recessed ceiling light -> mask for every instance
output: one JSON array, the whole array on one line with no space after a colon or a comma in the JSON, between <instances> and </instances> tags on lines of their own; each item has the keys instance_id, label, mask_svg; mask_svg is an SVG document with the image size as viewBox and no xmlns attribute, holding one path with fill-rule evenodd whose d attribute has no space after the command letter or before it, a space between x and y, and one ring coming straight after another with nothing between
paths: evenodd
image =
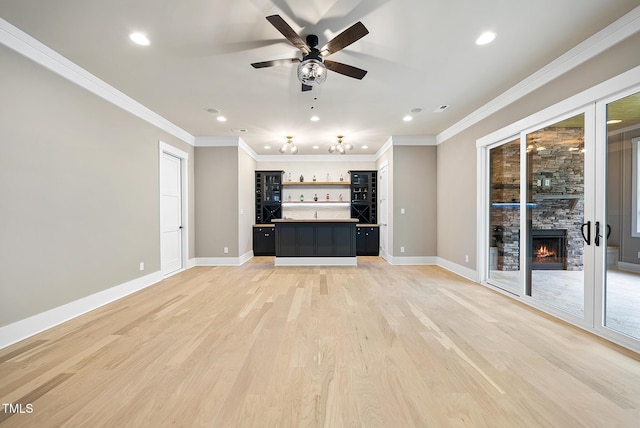
<instances>
[{"instance_id":1,"label":"recessed ceiling light","mask_svg":"<svg viewBox=\"0 0 640 428\"><path fill-rule=\"evenodd\" d=\"M316 150L320 148L318 145L314 145L312 148Z\"/></svg>"},{"instance_id":2,"label":"recessed ceiling light","mask_svg":"<svg viewBox=\"0 0 640 428\"><path fill-rule=\"evenodd\" d=\"M412 120L413 118L412 116L408 115L407 115L403 117L403 121L408 122Z\"/></svg>"},{"instance_id":3,"label":"recessed ceiling light","mask_svg":"<svg viewBox=\"0 0 640 428\"><path fill-rule=\"evenodd\" d=\"M495 39L496 35L496 34L490 31L487 31L479 36L475 43L478 45L485 45L491 42Z\"/></svg>"},{"instance_id":4,"label":"recessed ceiling light","mask_svg":"<svg viewBox=\"0 0 640 428\"><path fill-rule=\"evenodd\" d=\"M265 144L264 149L269 150L271 147L267 145L266 146Z\"/></svg>"},{"instance_id":5,"label":"recessed ceiling light","mask_svg":"<svg viewBox=\"0 0 640 428\"><path fill-rule=\"evenodd\" d=\"M623 122L621 121L623 120L615 119L611 119L613 120L609 120L605 123L609 125L610 124L615 124Z\"/></svg>"},{"instance_id":6,"label":"recessed ceiling light","mask_svg":"<svg viewBox=\"0 0 640 428\"><path fill-rule=\"evenodd\" d=\"M227 118L223 116L219 116L218 115L217 120L221 122L226 122L227 120Z\"/></svg>"},{"instance_id":7,"label":"recessed ceiling light","mask_svg":"<svg viewBox=\"0 0 640 428\"><path fill-rule=\"evenodd\" d=\"M146 35L140 32L134 32L129 35L129 36L132 41L138 45L147 46L151 43L150 42Z\"/></svg>"},{"instance_id":8,"label":"recessed ceiling light","mask_svg":"<svg viewBox=\"0 0 640 428\"><path fill-rule=\"evenodd\" d=\"M312 121L318 121L321 119L316 115L313 116L309 119Z\"/></svg>"},{"instance_id":9,"label":"recessed ceiling light","mask_svg":"<svg viewBox=\"0 0 640 428\"><path fill-rule=\"evenodd\" d=\"M366 145L361 146L362 149L366 149L370 148Z\"/></svg>"},{"instance_id":10,"label":"recessed ceiling light","mask_svg":"<svg viewBox=\"0 0 640 428\"><path fill-rule=\"evenodd\" d=\"M220 112L221 111L215 108L207 108L206 111L211 114L219 114Z\"/></svg>"},{"instance_id":11,"label":"recessed ceiling light","mask_svg":"<svg viewBox=\"0 0 640 428\"><path fill-rule=\"evenodd\" d=\"M418 113L422 112L422 108L414 108L409 111L412 113Z\"/></svg>"}]
</instances>

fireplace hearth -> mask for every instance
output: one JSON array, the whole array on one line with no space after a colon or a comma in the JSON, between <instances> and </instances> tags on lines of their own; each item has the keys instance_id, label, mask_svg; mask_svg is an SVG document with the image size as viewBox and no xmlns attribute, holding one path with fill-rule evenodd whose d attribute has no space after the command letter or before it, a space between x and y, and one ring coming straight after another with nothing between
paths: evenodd
<instances>
[{"instance_id":1,"label":"fireplace hearth","mask_svg":"<svg viewBox=\"0 0 640 428\"><path fill-rule=\"evenodd\" d=\"M531 260L531 270L567 270L567 230L563 229L535 229L531 231L531 246L530 250Z\"/></svg>"}]
</instances>

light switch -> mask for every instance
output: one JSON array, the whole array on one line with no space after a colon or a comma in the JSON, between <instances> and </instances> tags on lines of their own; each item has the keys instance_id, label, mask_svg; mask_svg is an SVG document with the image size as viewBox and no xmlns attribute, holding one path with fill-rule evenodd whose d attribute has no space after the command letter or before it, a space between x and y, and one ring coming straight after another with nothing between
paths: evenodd
<instances>
[{"instance_id":1,"label":"light switch","mask_svg":"<svg viewBox=\"0 0 640 428\"><path fill-rule=\"evenodd\" d=\"M405 214L405 209L403 208L401 208L400 212L401 214Z\"/></svg>"}]
</instances>

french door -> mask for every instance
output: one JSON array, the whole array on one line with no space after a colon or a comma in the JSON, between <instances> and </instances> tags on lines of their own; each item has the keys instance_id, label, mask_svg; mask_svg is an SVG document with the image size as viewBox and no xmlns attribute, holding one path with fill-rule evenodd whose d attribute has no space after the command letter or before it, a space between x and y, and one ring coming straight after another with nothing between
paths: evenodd
<instances>
[{"instance_id":1,"label":"french door","mask_svg":"<svg viewBox=\"0 0 640 428\"><path fill-rule=\"evenodd\" d=\"M637 88L596 102L522 130L512 136L485 148L485 195L484 266L480 277L487 283L533 306L636 350L640 349L640 92Z\"/></svg>"}]
</instances>

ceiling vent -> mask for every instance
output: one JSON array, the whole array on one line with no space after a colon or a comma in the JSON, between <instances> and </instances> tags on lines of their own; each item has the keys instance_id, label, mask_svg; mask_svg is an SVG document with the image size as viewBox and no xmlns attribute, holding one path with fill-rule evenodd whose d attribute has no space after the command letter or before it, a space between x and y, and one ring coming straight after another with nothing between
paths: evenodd
<instances>
[{"instance_id":1,"label":"ceiling vent","mask_svg":"<svg viewBox=\"0 0 640 428\"><path fill-rule=\"evenodd\" d=\"M434 110L435 113L439 113L444 111L445 110L450 106L448 105L443 105L439 106L436 110Z\"/></svg>"}]
</instances>

